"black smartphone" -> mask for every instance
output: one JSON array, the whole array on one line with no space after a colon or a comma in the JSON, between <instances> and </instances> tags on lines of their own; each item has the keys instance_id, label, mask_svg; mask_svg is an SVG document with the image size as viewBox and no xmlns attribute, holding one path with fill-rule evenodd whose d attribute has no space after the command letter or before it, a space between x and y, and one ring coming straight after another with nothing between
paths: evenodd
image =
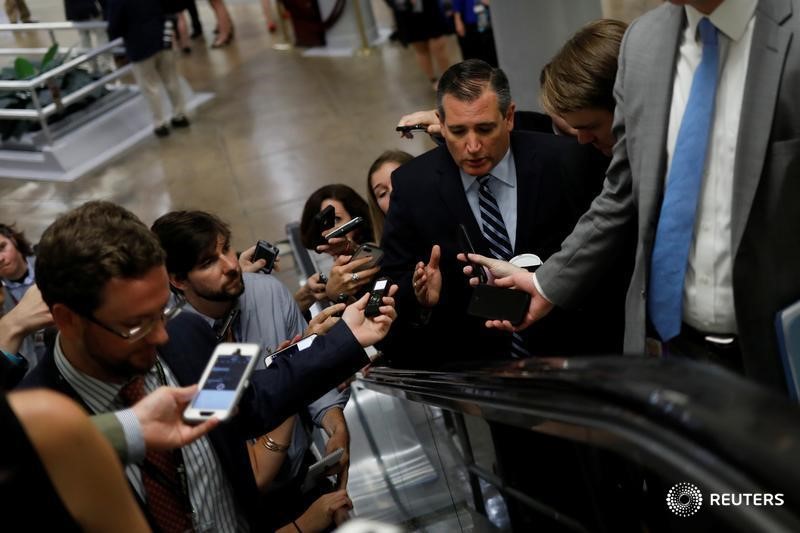
<instances>
[{"instance_id":1,"label":"black smartphone","mask_svg":"<svg viewBox=\"0 0 800 533\"><path fill-rule=\"evenodd\" d=\"M370 297L365 308L365 317L375 317L380 315L380 308L383 304L382 302L383 298L388 292L390 286L390 282L389 278L384 277L377 280L376 281L370 293Z\"/></svg>"},{"instance_id":2,"label":"black smartphone","mask_svg":"<svg viewBox=\"0 0 800 533\"><path fill-rule=\"evenodd\" d=\"M474 288L467 312L470 315L491 320L507 320L514 325L520 324L524 319L529 308L531 297L527 292L487 285L479 285Z\"/></svg>"},{"instance_id":3,"label":"black smartphone","mask_svg":"<svg viewBox=\"0 0 800 533\"><path fill-rule=\"evenodd\" d=\"M377 266L383 255L383 250L377 246L369 243L364 244L359 246L351 257L350 262L367 257L371 257L371 260L352 272L360 272Z\"/></svg>"},{"instance_id":4,"label":"black smartphone","mask_svg":"<svg viewBox=\"0 0 800 533\"><path fill-rule=\"evenodd\" d=\"M216 339L218 343L223 342L228 336L228 331L234 324L241 310L237 307L232 310L227 316L224 323L222 325L216 332Z\"/></svg>"},{"instance_id":5,"label":"black smartphone","mask_svg":"<svg viewBox=\"0 0 800 533\"><path fill-rule=\"evenodd\" d=\"M332 238L343 237L349 233L361 227L365 222L365 218L358 216L334 229L323 237L327 240Z\"/></svg>"},{"instance_id":6,"label":"black smartphone","mask_svg":"<svg viewBox=\"0 0 800 533\"><path fill-rule=\"evenodd\" d=\"M268 242L260 239L257 243L255 251L252 258L252 262L262 259L266 260L266 265L261 270L261 272L268 274L273 270L276 260L279 254L279 249L275 246Z\"/></svg>"},{"instance_id":7,"label":"black smartphone","mask_svg":"<svg viewBox=\"0 0 800 533\"><path fill-rule=\"evenodd\" d=\"M326 244L326 240L322 235L322 233L329 229L334 227L335 223L335 209L333 205L328 205L327 207L316 214L312 220L314 241L315 246Z\"/></svg>"},{"instance_id":8,"label":"black smartphone","mask_svg":"<svg viewBox=\"0 0 800 533\"><path fill-rule=\"evenodd\" d=\"M470 253L476 253L470 239L466 228L464 224L459 224L458 229L458 244L461 252L465 254ZM468 261L468 263L472 268L473 276L478 277L480 283L485 285L488 281L488 278L482 266L476 264L472 262Z\"/></svg>"},{"instance_id":9,"label":"black smartphone","mask_svg":"<svg viewBox=\"0 0 800 533\"><path fill-rule=\"evenodd\" d=\"M426 132L429 125L423 124L416 124L412 125L398 126L396 127L396 131L404 133L408 133L414 131L419 131Z\"/></svg>"}]
</instances>

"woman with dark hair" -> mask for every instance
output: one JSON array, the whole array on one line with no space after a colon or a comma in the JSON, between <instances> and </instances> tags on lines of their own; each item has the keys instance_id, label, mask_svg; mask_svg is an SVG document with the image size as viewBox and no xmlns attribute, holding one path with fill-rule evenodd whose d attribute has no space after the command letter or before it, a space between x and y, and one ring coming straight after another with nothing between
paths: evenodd
<instances>
[{"instance_id":1,"label":"woman with dark hair","mask_svg":"<svg viewBox=\"0 0 800 533\"><path fill-rule=\"evenodd\" d=\"M368 204L352 187L341 184L326 185L311 194L305 205L302 213L300 229L302 244L309 249L314 249L317 238L316 227L313 223L314 216L329 206L333 206L335 213L335 228L357 217L362 217L365 222L361 227L347 234L345 238L333 239L327 244L316 247L317 252L330 254L334 259L333 265L327 278L319 273L310 276L305 285L299 289L294 297L303 311L308 310L315 302L325 300L348 303L352 296L363 287L370 282L379 269L376 267L360 270L365 265L370 262L370 258L356 259L350 263L351 255L357 246L368 242L373 234Z\"/></svg>"},{"instance_id":2,"label":"woman with dark hair","mask_svg":"<svg viewBox=\"0 0 800 533\"><path fill-rule=\"evenodd\" d=\"M391 174L402 165L415 157L403 151L397 150L387 150L376 159L369 168L367 176L367 184L369 207L372 224L374 242L379 244L382 236L385 217L388 212L390 196L392 191Z\"/></svg>"},{"instance_id":3,"label":"woman with dark hair","mask_svg":"<svg viewBox=\"0 0 800 533\"><path fill-rule=\"evenodd\" d=\"M315 215L330 205L335 208L335 228L358 216L364 218L365 224L358 229L348 234L347 238L351 243L362 244L372 237L372 229L370 221L368 204L357 192L347 185L339 184L334 184L322 187L314 192L308 199L303 210L300 229L302 244L309 249L315 249L314 243L318 236L313 234L314 228L312 222ZM321 248L317 250L328 252L328 248Z\"/></svg>"}]
</instances>

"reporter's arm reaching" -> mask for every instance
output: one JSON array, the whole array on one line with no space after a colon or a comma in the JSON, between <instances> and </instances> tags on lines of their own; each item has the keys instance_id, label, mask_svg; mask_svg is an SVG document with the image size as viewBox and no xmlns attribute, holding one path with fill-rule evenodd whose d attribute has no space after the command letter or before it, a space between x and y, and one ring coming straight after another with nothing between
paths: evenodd
<instances>
[{"instance_id":1,"label":"reporter's arm reaching","mask_svg":"<svg viewBox=\"0 0 800 533\"><path fill-rule=\"evenodd\" d=\"M384 338L396 316L393 296L385 297L380 316L373 318L366 318L363 313L370 295L366 294L357 302L347 307L341 320L334 325L326 335L317 337L311 346L293 357L278 357L268 368L255 371L250 378L251 385L245 392L240 403L240 414L234 419L246 437L254 438L267 432L280 424L290 415L302 409L371 361L363 348L372 345ZM397 288L393 286L388 294L393 295Z\"/></svg>"},{"instance_id":2,"label":"reporter's arm reaching","mask_svg":"<svg viewBox=\"0 0 800 533\"><path fill-rule=\"evenodd\" d=\"M170 387L161 387L146 396L131 408L111 413L96 415L90 418L97 429L108 439L116 453L125 464L139 463L143 460L147 449L158 450L169 450L182 447L201 437L218 425L219 420L213 418L198 425L188 425L182 419L183 411L196 393L196 385L182 388Z\"/></svg>"},{"instance_id":3,"label":"reporter's arm reaching","mask_svg":"<svg viewBox=\"0 0 800 533\"><path fill-rule=\"evenodd\" d=\"M280 470L282 466L292 439L296 418L293 414L285 420L281 425L252 442L248 442L248 451L256 484L260 491L266 491Z\"/></svg>"},{"instance_id":4,"label":"reporter's arm reaching","mask_svg":"<svg viewBox=\"0 0 800 533\"><path fill-rule=\"evenodd\" d=\"M310 507L299 517L290 524L288 524L277 530L277 533L318 533L326 530L334 520L334 516L338 510L347 510L352 508L352 502L344 490L334 492L325 494L312 503Z\"/></svg>"},{"instance_id":5,"label":"reporter's arm reaching","mask_svg":"<svg viewBox=\"0 0 800 533\"><path fill-rule=\"evenodd\" d=\"M0 318L0 349L11 354L17 353L26 336L40 329L53 325L53 320L48 307L42 298L38 287L34 285L28 289L18 303L7 313Z\"/></svg>"}]
</instances>

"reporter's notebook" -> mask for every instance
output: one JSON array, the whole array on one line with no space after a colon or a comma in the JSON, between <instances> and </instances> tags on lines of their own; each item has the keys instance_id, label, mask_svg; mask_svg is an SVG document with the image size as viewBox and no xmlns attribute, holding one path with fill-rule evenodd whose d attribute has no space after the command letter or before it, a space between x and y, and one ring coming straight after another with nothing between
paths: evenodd
<instances>
[{"instance_id":1,"label":"reporter's notebook","mask_svg":"<svg viewBox=\"0 0 800 533\"><path fill-rule=\"evenodd\" d=\"M776 314L776 330L779 349L781 355L790 396L795 401L800 401L800 300Z\"/></svg>"}]
</instances>

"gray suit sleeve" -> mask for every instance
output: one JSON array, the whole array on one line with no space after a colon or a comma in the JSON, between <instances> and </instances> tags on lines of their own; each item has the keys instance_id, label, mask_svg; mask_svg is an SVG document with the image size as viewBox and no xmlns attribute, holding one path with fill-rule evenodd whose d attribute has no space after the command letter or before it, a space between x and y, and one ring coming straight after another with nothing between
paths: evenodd
<instances>
[{"instance_id":1,"label":"gray suit sleeve","mask_svg":"<svg viewBox=\"0 0 800 533\"><path fill-rule=\"evenodd\" d=\"M344 391L339 391L335 388L330 390L314 402L308 405L308 413L314 424L318 427L322 428L322 420L329 409L338 407L344 410L350 396L349 387Z\"/></svg>"},{"instance_id":2,"label":"gray suit sleeve","mask_svg":"<svg viewBox=\"0 0 800 533\"><path fill-rule=\"evenodd\" d=\"M583 294L600 283L623 249L629 242L630 226L636 222L636 209L632 184L632 174L628 157L624 106L625 48L630 32L630 28L622 42L617 77L614 89L616 107L613 129L617 141L601 194L592 203L589 210L579 220L575 228L562 244L561 251L549 258L536 272L537 279L549 300L562 307L575 307L580 305Z\"/></svg>"}]
</instances>

